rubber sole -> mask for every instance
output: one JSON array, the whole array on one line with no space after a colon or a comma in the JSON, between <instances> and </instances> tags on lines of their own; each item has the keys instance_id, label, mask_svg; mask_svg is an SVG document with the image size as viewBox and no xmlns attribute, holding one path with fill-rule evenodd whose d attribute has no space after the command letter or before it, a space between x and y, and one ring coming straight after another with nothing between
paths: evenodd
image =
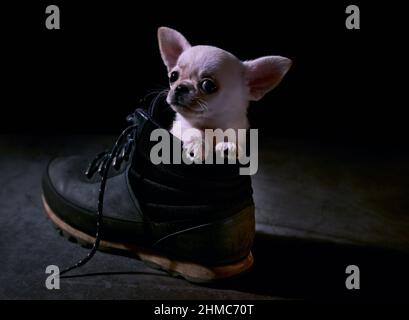
<instances>
[{"instance_id":1,"label":"rubber sole","mask_svg":"<svg viewBox=\"0 0 409 320\"><path fill-rule=\"evenodd\" d=\"M168 272L171 276L180 276L189 281L197 283L207 283L230 278L235 277L244 273L252 267L254 261L251 251L247 257L240 261L235 263L221 266L206 266L187 261L179 261L160 254L151 250L139 247L134 244L113 242L101 240L99 248L101 251L116 252L121 252L128 256L132 256L146 263L148 266ZM43 204L48 217L61 232L62 235L72 241L88 247L94 243L96 237L94 237L74 228L66 223L57 216L49 206L43 195L42 198Z\"/></svg>"}]
</instances>

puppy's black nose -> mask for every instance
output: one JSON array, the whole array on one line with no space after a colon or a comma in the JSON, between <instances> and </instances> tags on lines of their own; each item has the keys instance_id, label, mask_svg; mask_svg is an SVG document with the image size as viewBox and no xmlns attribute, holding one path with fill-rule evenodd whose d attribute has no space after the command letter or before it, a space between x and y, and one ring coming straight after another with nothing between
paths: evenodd
<instances>
[{"instance_id":1,"label":"puppy's black nose","mask_svg":"<svg viewBox=\"0 0 409 320\"><path fill-rule=\"evenodd\" d=\"M189 92L189 88L186 85L180 84L174 89L176 95L180 96L181 95L186 94Z\"/></svg>"}]
</instances>

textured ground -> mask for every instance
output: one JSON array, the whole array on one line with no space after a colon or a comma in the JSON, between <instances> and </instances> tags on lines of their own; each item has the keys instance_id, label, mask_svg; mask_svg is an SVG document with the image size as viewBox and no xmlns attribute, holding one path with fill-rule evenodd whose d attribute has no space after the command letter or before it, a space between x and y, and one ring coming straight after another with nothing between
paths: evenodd
<instances>
[{"instance_id":1,"label":"textured ground","mask_svg":"<svg viewBox=\"0 0 409 320\"><path fill-rule=\"evenodd\" d=\"M61 280L61 290L48 290L44 287L46 266L52 264L63 266L70 265L86 254L87 250L69 242L59 236L45 217L41 204L40 179L47 162L55 155L80 153L92 156L112 143L113 136L48 136L0 136L0 298L7 299L262 299L320 297L400 297L409 283L407 274L409 245L409 156L395 150L363 152L360 148L332 148L292 141L261 141L258 173L253 179L254 195L256 206L257 234L253 252L256 262L252 272L240 279L212 286L199 286L152 269L133 259L98 253L90 263L76 272L79 276ZM360 266L362 281L361 291L352 292L345 289L345 269L350 263Z\"/></svg>"}]
</instances>

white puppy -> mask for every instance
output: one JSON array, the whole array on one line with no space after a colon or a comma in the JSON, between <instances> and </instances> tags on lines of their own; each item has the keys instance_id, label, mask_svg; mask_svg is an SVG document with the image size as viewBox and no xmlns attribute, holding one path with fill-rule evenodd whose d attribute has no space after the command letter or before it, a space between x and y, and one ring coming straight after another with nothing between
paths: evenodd
<instances>
[{"instance_id":1,"label":"white puppy","mask_svg":"<svg viewBox=\"0 0 409 320\"><path fill-rule=\"evenodd\" d=\"M186 156L192 160L203 159L203 141L206 140L205 129L237 130L249 128L247 113L249 101L261 99L267 92L277 86L291 66L291 59L279 56L268 56L249 61L243 62L230 53L217 47L200 45L196 46L191 46L184 36L175 30L162 26L158 31L158 38L161 55L168 71L170 88L166 101L176 113L176 118L170 131L183 141L183 148ZM245 141L231 142L215 141L216 150L229 157L236 157L236 152L241 149ZM190 130L188 137L182 133L188 129L196 129Z\"/></svg>"}]
</instances>

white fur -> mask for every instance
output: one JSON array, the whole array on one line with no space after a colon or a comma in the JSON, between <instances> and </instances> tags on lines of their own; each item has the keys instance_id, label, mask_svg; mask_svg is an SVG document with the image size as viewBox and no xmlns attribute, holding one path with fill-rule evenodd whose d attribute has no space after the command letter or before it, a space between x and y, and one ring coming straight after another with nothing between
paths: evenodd
<instances>
[{"instance_id":1,"label":"white fur","mask_svg":"<svg viewBox=\"0 0 409 320\"><path fill-rule=\"evenodd\" d=\"M291 65L291 60L278 56L269 56L250 61L242 62L229 52L213 46L191 46L184 36L175 30L161 26L158 30L158 38L161 55L169 73L176 70L179 74L179 79L171 84L167 101L177 114L171 132L183 141L183 145L186 156L194 160L203 157L202 144L205 129L218 129L226 130L230 128L236 130L249 128L247 113L249 101L261 99L266 93L274 88L282 79ZM192 91L184 97L188 103L188 109L172 104L175 87L181 84L189 87ZM236 150L242 148L246 141L238 141L238 145L216 140L216 151L225 154L230 158L236 154ZM218 89L214 94L204 94L200 89L200 84L204 76L209 76L216 82ZM197 129L196 134L187 137L183 136L183 131L191 128ZM194 101L199 98L205 103L206 109ZM173 130L177 125L183 130Z\"/></svg>"}]
</instances>

